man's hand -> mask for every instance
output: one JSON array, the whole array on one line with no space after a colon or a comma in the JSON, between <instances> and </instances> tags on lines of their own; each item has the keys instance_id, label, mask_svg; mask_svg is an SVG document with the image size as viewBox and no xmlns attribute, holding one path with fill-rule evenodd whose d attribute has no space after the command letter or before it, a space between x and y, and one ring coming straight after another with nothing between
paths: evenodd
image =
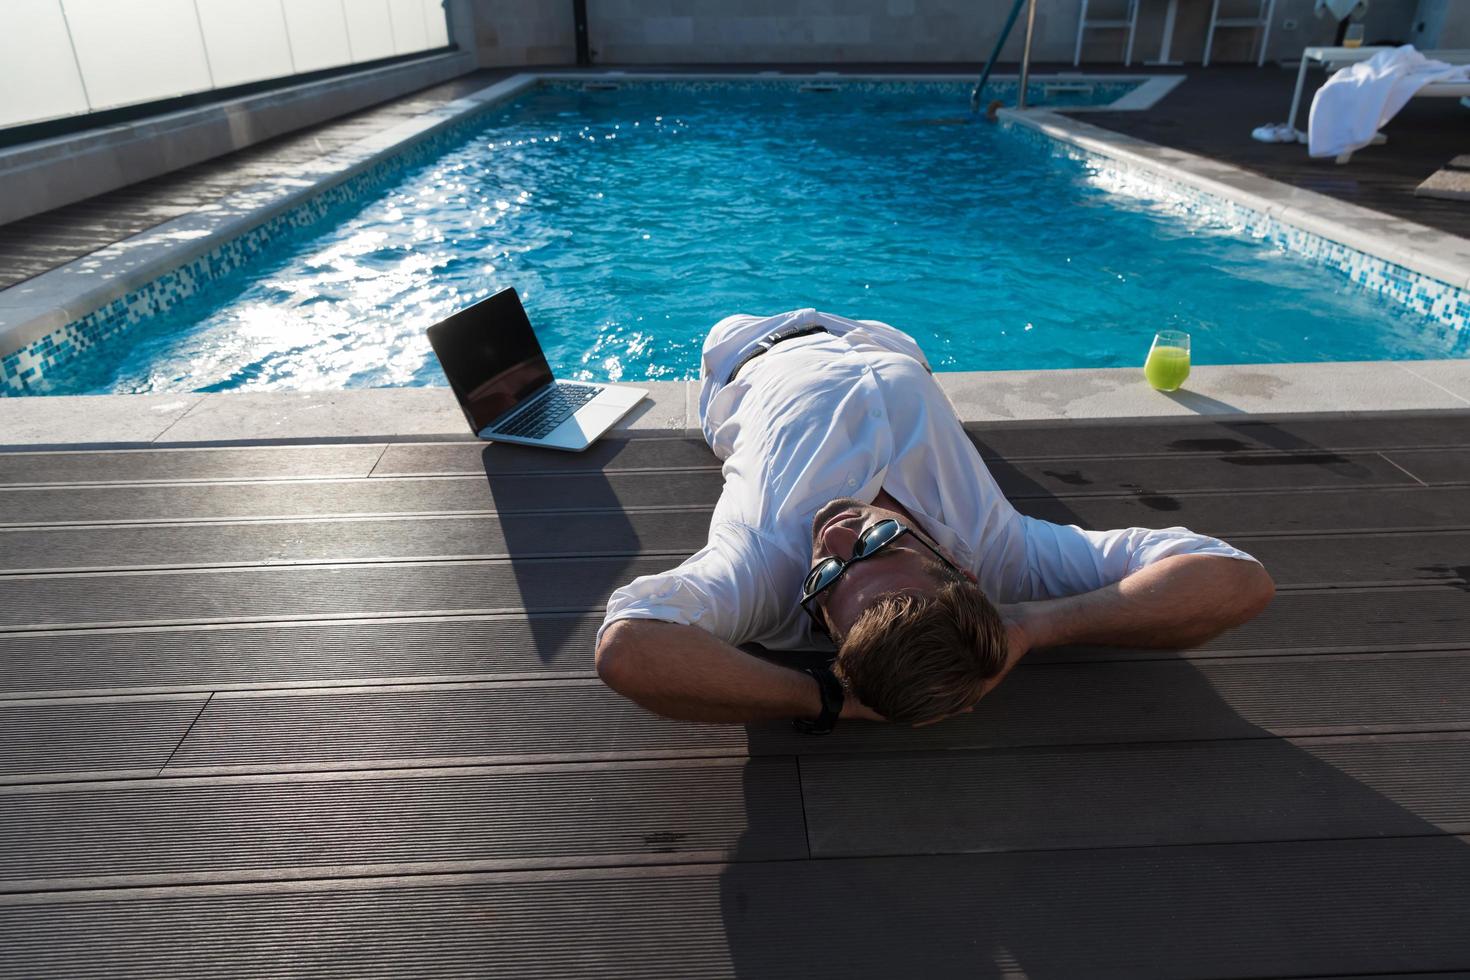
<instances>
[{"instance_id":1,"label":"man's hand","mask_svg":"<svg viewBox=\"0 0 1470 980\"><path fill-rule=\"evenodd\" d=\"M862 703L853 693L847 690L842 709L839 717L843 720L859 720L883 722L888 720Z\"/></svg>"},{"instance_id":2,"label":"man's hand","mask_svg":"<svg viewBox=\"0 0 1470 980\"><path fill-rule=\"evenodd\" d=\"M1028 628L1028 623L1033 613L1032 608L1036 603L1017 603L998 606L1005 627L1007 640L1007 655L1005 664L999 673L986 681L982 691L981 698L1001 682L1034 645L1033 636L1034 626Z\"/></svg>"},{"instance_id":3,"label":"man's hand","mask_svg":"<svg viewBox=\"0 0 1470 980\"><path fill-rule=\"evenodd\" d=\"M1032 640L1026 625L1026 617L1024 603L999 607L1005 625L1007 638L1007 663L1005 669L1007 671L1032 648Z\"/></svg>"}]
</instances>

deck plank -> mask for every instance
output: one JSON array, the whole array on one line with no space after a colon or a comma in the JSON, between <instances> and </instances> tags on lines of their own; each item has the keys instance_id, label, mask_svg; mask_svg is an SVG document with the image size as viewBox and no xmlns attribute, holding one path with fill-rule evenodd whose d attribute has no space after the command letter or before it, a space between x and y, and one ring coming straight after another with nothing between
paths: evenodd
<instances>
[{"instance_id":1,"label":"deck plank","mask_svg":"<svg viewBox=\"0 0 1470 980\"><path fill-rule=\"evenodd\" d=\"M514 679L553 676L592 676L594 638L601 614L483 617L434 617L327 623L246 625L0 634L0 697L70 693L198 691L302 685Z\"/></svg>"},{"instance_id":2,"label":"deck plank","mask_svg":"<svg viewBox=\"0 0 1470 980\"><path fill-rule=\"evenodd\" d=\"M502 614L601 610L613 590L642 575L656 574L677 566L684 555L652 555L529 559L480 559L111 572L71 572L0 576L0 630L228 622L314 618L348 618L437 614ZM1280 589L1356 584L1465 582L1469 568L1461 563L1470 548L1470 532L1448 532L1235 540L1243 550L1259 552Z\"/></svg>"},{"instance_id":3,"label":"deck plank","mask_svg":"<svg viewBox=\"0 0 1470 980\"><path fill-rule=\"evenodd\" d=\"M0 794L0 892L337 876L713 860L789 860L808 857L800 793L793 759L769 758L761 760L406 771L237 779L159 779L18 788Z\"/></svg>"},{"instance_id":4,"label":"deck plank","mask_svg":"<svg viewBox=\"0 0 1470 980\"><path fill-rule=\"evenodd\" d=\"M697 471L563 474L500 477L488 482L485 477L316 480L202 484L151 484L97 487L51 487L0 489L0 525L75 523L160 522L279 517L515 512L547 512L567 510L621 511L630 509L687 506L713 507L722 485L717 468Z\"/></svg>"},{"instance_id":5,"label":"deck plank","mask_svg":"<svg viewBox=\"0 0 1470 980\"><path fill-rule=\"evenodd\" d=\"M702 547L708 535L710 510L668 510L628 513L611 519L607 514L509 515L340 520L325 519L238 523L213 523L0 529L0 572L76 569L179 568L198 566L378 561L447 558L524 558L659 554L688 555Z\"/></svg>"},{"instance_id":6,"label":"deck plank","mask_svg":"<svg viewBox=\"0 0 1470 980\"><path fill-rule=\"evenodd\" d=\"M641 437L637 438L603 438L583 452L572 455L549 453L543 450L506 444L462 443L434 444L391 444L373 472L373 476L499 475L553 471L588 470L615 472L628 470L718 467L720 462L701 439L674 437Z\"/></svg>"},{"instance_id":7,"label":"deck plank","mask_svg":"<svg viewBox=\"0 0 1470 980\"><path fill-rule=\"evenodd\" d=\"M1418 413L1408 412L1346 418L1286 417L1275 419L1078 420L1065 423L967 423L965 428L984 459L1019 459L1151 455L1181 455L1398 449L1420 447L1464 447L1470 444L1470 411ZM468 442L443 444L397 444L390 446L373 475L394 476L458 475L486 473L536 472L551 469L617 469L719 465L716 459L700 438L663 438L604 439L585 453L562 459L534 449ZM1112 451L1098 451L1100 434Z\"/></svg>"},{"instance_id":8,"label":"deck plank","mask_svg":"<svg viewBox=\"0 0 1470 980\"><path fill-rule=\"evenodd\" d=\"M607 513L445 515L441 517L261 519L250 521L0 528L0 572L401 560L436 558L520 558L647 553L691 554L705 544L711 508L628 511L610 520ZM1234 493L1018 499L1016 508L1027 516L1090 528L1186 526L1197 532L1224 538L1309 532L1454 530L1470 527L1470 487L1415 487L1356 490L1270 491L1246 495Z\"/></svg>"},{"instance_id":9,"label":"deck plank","mask_svg":"<svg viewBox=\"0 0 1470 980\"><path fill-rule=\"evenodd\" d=\"M523 447L477 442L370 444L335 444L300 446L124 449L97 451L49 451L0 453L0 486L202 481L240 479L256 480L380 476L505 475L509 474L578 471L614 472L631 469L718 468L719 462L704 443L698 439L654 437L624 438L603 438L583 453L563 454Z\"/></svg>"},{"instance_id":10,"label":"deck plank","mask_svg":"<svg viewBox=\"0 0 1470 980\"><path fill-rule=\"evenodd\" d=\"M0 782L62 774L116 772L128 774L154 774L162 768L208 700L204 695L178 695L169 697L82 702L7 703L0 707Z\"/></svg>"},{"instance_id":11,"label":"deck plank","mask_svg":"<svg viewBox=\"0 0 1470 980\"><path fill-rule=\"evenodd\" d=\"M367 477L385 450L384 444L297 446L180 450L131 450L107 452L28 452L0 453L0 486L64 484L126 484L141 481L178 482L241 479L252 480Z\"/></svg>"},{"instance_id":12,"label":"deck plank","mask_svg":"<svg viewBox=\"0 0 1470 980\"><path fill-rule=\"evenodd\" d=\"M1232 542L1264 563L1279 586L1298 587L1305 585L1329 586L1397 582L1461 582L1470 588L1470 531L1440 531L1429 533L1390 533L1259 538L1238 535Z\"/></svg>"},{"instance_id":13,"label":"deck plank","mask_svg":"<svg viewBox=\"0 0 1470 980\"><path fill-rule=\"evenodd\" d=\"M1036 461L996 459L987 465L1007 497L1065 496L1070 497L1098 494L1162 494L1202 491L1243 491L1415 485L1415 480L1377 453L1314 452L1217 456L1049 459Z\"/></svg>"},{"instance_id":14,"label":"deck plank","mask_svg":"<svg viewBox=\"0 0 1470 980\"><path fill-rule=\"evenodd\" d=\"M874 757L867 755L809 757L802 762L801 777L813 857L975 852L1429 835L1470 832L1470 734L1313 740L1273 739L1203 743L1022 749Z\"/></svg>"},{"instance_id":15,"label":"deck plank","mask_svg":"<svg viewBox=\"0 0 1470 980\"><path fill-rule=\"evenodd\" d=\"M455 477L156 484L138 483L109 486L46 486L0 488L0 525L182 521L277 517L408 513L519 512L666 507L714 506L722 485L719 469L708 466L695 469L614 471L556 471ZM1296 453L1288 454L1110 459L1068 457L1034 461L991 461L990 468L1002 490L1013 499L1072 499L1091 496L1131 496L1155 500L1174 494L1207 492L1420 487L1420 481L1379 454ZM1399 453L1411 465L1421 465L1416 454ZM1462 483L1466 480L1448 476L1433 482Z\"/></svg>"},{"instance_id":16,"label":"deck plank","mask_svg":"<svg viewBox=\"0 0 1470 980\"><path fill-rule=\"evenodd\" d=\"M0 633L0 698L69 694L153 693L386 683L510 680L592 675L594 638L602 612L563 615L401 618L319 623L276 623ZM1031 653L1019 669L1054 663L1192 658L1209 659L1405 650L1457 650L1466 647L1464 590L1452 585L1409 589L1332 590L1280 594L1261 617L1186 653L1153 649L1065 647Z\"/></svg>"},{"instance_id":17,"label":"deck plank","mask_svg":"<svg viewBox=\"0 0 1470 980\"><path fill-rule=\"evenodd\" d=\"M1338 416L1302 415L1122 420L1090 419L1013 423L969 422L964 427L984 458L1013 459L1104 456L1219 454L1278 452L1332 452L1418 448L1465 447L1470 444L1470 409L1426 412L1392 412Z\"/></svg>"},{"instance_id":18,"label":"deck plank","mask_svg":"<svg viewBox=\"0 0 1470 980\"><path fill-rule=\"evenodd\" d=\"M1397 530L1455 529L1470 526L1470 487L1429 487L1415 486L1394 488L1289 490L1252 493L1201 493L1174 495L1146 492L1117 496L1031 498L1016 501L1017 508L1026 515L1053 522L1100 529L1136 526L1159 527L1182 525L1200 533L1224 538L1244 534Z\"/></svg>"},{"instance_id":19,"label":"deck plank","mask_svg":"<svg viewBox=\"0 0 1470 980\"><path fill-rule=\"evenodd\" d=\"M0 630L21 628L233 622L302 618L535 613L602 609L611 591L638 576L664 571L678 564L679 557L637 556L604 558L546 559L526 561L467 561L99 573L68 573L0 577Z\"/></svg>"},{"instance_id":20,"label":"deck plank","mask_svg":"<svg viewBox=\"0 0 1470 980\"><path fill-rule=\"evenodd\" d=\"M673 976L796 978L815 976L1085 976L1102 978L1315 975L1464 970L1470 962L1470 941L1461 927L1470 915L1470 892L1462 887L1470 864L1470 845L1461 837L1398 839L747 863L695 867L439 876L343 882L19 896L0 905L0 927L12 940L7 959L19 975L104 974L111 977L220 974L276 977L310 972L320 976L487 975L522 978Z\"/></svg>"},{"instance_id":21,"label":"deck plank","mask_svg":"<svg viewBox=\"0 0 1470 980\"><path fill-rule=\"evenodd\" d=\"M1458 652L1399 656L1391 665L1372 657L1306 656L1260 660L1150 661L1057 664L1017 671L972 714L921 730L891 725L846 725L825 739L802 738L785 726L715 727L659 720L592 680L217 694L170 761L169 771L271 771L423 764L473 764L697 756L926 751L1003 746L1160 742L1465 730L1470 727L1470 705L1444 694L1470 685L1470 659Z\"/></svg>"},{"instance_id":22,"label":"deck plank","mask_svg":"<svg viewBox=\"0 0 1470 980\"><path fill-rule=\"evenodd\" d=\"M1459 484L1470 483L1470 450L1446 449L1437 451L1415 451L1400 450L1387 453L1386 457L1392 462L1400 466L1423 482L1430 485Z\"/></svg>"}]
</instances>

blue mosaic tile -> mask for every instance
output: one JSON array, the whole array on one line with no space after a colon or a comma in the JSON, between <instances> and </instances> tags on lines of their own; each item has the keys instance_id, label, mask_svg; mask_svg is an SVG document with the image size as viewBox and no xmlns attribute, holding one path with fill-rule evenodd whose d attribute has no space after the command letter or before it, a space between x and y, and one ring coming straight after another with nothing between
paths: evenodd
<instances>
[{"instance_id":1,"label":"blue mosaic tile","mask_svg":"<svg viewBox=\"0 0 1470 980\"><path fill-rule=\"evenodd\" d=\"M1180 213L1215 224L1222 224L1339 273L1349 282L1357 283L1449 328L1452 333L1470 328L1470 292L1376 256L1364 253L1288 224L1236 202L1205 193L1189 185L1070 144L1062 143L1031 128L1012 124L1010 131L1037 142L1056 153L1091 166L1108 188L1163 202Z\"/></svg>"},{"instance_id":2,"label":"blue mosaic tile","mask_svg":"<svg viewBox=\"0 0 1470 980\"><path fill-rule=\"evenodd\" d=\"M559 91L584 91L590 86L601 90L610 86L634 88L654 88L701 92L757 92L777 90L798 90L813 85L843 93L928 95L968 101L974 86L974 80L886 80L821 76L803 78L781 77L752 78L666 79L646 78L548 79L540 81L539 86ZM1143 81L1097 81L1094 77L1081 80L1092 87L1088 97L1071 104L1101 106L1110 104L1139 88ZM987 81L986 96L1014 102L1019 85L1013 78ZM1040 78L1027 85L1028 98L1034 105L1046 102L1047 90L1058 79Z\"/></svg>"}]
</instances>

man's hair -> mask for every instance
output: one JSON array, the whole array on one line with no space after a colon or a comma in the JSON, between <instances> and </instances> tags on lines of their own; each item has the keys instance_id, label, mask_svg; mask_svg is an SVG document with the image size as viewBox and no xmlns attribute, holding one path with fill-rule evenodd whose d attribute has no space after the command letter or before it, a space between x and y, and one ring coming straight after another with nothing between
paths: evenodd
<instances>
[{"instance_id":1,"label":"man's hair","mask_svg":"<svg viewBox=\"0 0 1470 980\"><path fill-rule=\"evenodd\" d=\"M978 586L938 566L940 585L932 594L895 593L881 597L861 615L844 638L832 669L862 703L891 721L911 723L933 719L969 708L981 695L984 682L1000 673L1007 659L1007 635L999 613Z\"/></svg>"}]
</instances>

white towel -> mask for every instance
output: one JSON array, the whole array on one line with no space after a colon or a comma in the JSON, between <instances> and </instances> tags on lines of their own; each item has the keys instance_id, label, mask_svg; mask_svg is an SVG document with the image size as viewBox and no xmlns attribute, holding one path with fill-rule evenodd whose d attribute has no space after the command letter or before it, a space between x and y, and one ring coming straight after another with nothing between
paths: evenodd
<instances>
[{"instance_id":1,"label":"white towel","mask_svg":"<svg viewBox=\"0 0 1470 980\"><path fill-rule=\"evenodd\" d=\"M1329 157L1351 152L1369 144L1378 130L1397 114L1420 89L1433 82L1470 80L1470 66L1455 66L1425 58L1411 44L1376 54L1367 60L1343 69L1332 76L1315 95L1311 108L1308 130L1310 156Z\"/></svg>"}]
</instances>

